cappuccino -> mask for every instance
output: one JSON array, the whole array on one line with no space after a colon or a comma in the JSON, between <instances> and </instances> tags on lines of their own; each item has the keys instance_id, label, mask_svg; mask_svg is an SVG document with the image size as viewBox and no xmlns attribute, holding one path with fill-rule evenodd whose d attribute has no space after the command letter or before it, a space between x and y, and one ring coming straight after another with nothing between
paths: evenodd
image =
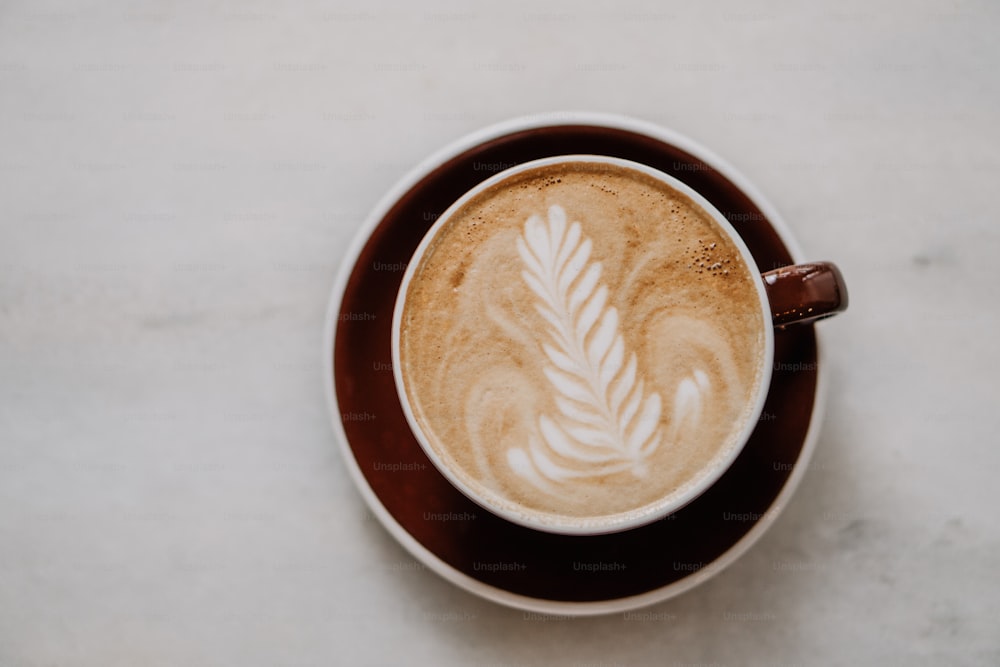
<instances>
[{"instance_id":1,"label":"cappuccino","mask_svg":"<svg viewBox=\"0 0 1000 667\"><path fill-rule=\"evenodd\" d=\"M427 449L468 493L505 513L541 525L586 526L619 518L624 522L683 497L708 477L718 476L744 442L766 381L767 326L758 278L727 231L688 195L646 172L620 164L583 158L517 171L474 193L444 215L423 253L414 259L397 308L397 379Z\"/></svg>"}]
</instances>

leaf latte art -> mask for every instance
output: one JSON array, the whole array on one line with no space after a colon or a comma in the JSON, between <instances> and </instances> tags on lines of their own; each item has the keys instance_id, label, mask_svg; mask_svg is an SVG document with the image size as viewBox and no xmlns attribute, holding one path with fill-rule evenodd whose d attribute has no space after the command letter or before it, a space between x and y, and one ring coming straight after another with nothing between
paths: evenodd
<instances>
[{"instance_id":1,"label":"leaf latte art","mask_svg":"<svg viewBox=\"0 0 1000 667\"><path fill-rule=\"evenodd\" d=\"M659 393L645 391L644 381L638 374L635 353L628 352L620 329L617 309L608 304L608 287L601 283L601 262L591 261L592 241L583 235L579 222L568 224L565 211L559 204L549 207L547 223L538 216L529 217L517 242L518 253L525 267L521 275L537 298L536 309L548 324L549 341L541 344L550 365L543 370L552 387L559 414L554 418L543 414L538 417L538 434L530 436L528 449L513 448L508 451L508 462L515 471L539 487L551 491L553 482L629 471L638 478L647 475L646 459L662 442L660 423L662 406ZM698 369L691 378L683 380L677 391L674 418L677 423L700 412L701 392L708 388L708 377Z\"/></svg>"}]
</instances>

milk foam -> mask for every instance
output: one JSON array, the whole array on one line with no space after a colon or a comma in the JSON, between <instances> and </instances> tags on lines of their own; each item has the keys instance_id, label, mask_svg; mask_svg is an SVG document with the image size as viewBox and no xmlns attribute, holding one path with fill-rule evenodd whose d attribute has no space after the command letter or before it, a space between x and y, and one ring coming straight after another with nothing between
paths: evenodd
<instances>
[{"instance_id":1,"label":"milk foam","mask_svg":"<svg viewBox=\"0 0 1000 667\"><path fill-rule=\"evenodd\" d=\"M543 514L584 517L630 512L683 490L732 450L752 409L764 352L763 323L755 284L738 250L708 215L677 190L638 172L596 162L529 170L475 197L450 218L421 260L406 297L400 333L400 352L405 388L415 416L436 454L470 487L497 504Z\"/></svg>"},{"instance_id":2,"label":"milk foam","mask_svg":"<svg viewBox=\"0 0 1000 667\"><path fill-rule=\"evenodd\" d=\"M645 461L660 445L661 400L658 393L644 391L644 380L638 375L635 353L626 352L616 308L608 304L608 288L600 282L601 263L590 261L592 241L581 233L579 222L567 226L565 210L555 204L549 209L547 224L537 216L530 217L517 241L519 255L525 266L522 277L536 296L535 308L547 322L548 341L541 344L548 362L542 368L550 383L559 415L541 415L527 448L509 448L506 455L513 471L552 494L564 493L564 489L546 482L561 482L576 478L597 477L627 470L637 477L644 477L648 471ZM568 463L556 463L556 456ZM685 417L689 402L683 404Z\"/></svg>"}]
</instances>

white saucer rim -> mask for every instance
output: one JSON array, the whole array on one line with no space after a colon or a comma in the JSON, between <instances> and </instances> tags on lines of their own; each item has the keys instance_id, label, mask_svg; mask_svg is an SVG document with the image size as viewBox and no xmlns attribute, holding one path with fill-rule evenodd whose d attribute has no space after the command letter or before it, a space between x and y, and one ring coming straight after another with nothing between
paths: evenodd
<instances>
[{"instance_id":1,"label":"white saucer rim","mask_svg":"<svg viewBox=\"0 0 1000 667\"><path fill-rule=\"evenodd\" d=\"M800 454L783 487L769 508L747 533L721 555L691 575L656 589L634 596L587 602L557 601L516 594L484 583L457 570L421 544L394 519L369 485L351 449L342 423L333 380L336 374L334 354L337 317L346 287L360 254L375 228L398 200L423 178L449 160L489 140L517 132L556 125L588 125L629 131L659 140L690 153L723 175L760 209L776 232L795 262L805 261L800 247L780 214L755 186L730 164L705 147L684 135L651 122L623 115L589 111L558 111L518 117L482 128L464 136L432 154L403 176L379 201L354 236L341 261L329 300L322 339L323 381L331 423L350 475L369 508L386 529L412 556L445 579L475 595L521 611L557 616L592 616L626 612L665 601L698 586L728 567L753 546L774 523L801 482L813 454L825 412L827 386L823 347L817 330L817 381L810 421Z\"/></svg>"}]
</instances>

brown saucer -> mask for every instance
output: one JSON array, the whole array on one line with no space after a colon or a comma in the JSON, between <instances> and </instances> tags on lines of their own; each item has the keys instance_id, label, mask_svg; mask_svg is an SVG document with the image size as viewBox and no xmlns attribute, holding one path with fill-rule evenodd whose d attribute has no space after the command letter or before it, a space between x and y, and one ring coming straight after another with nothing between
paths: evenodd
<instances>
[{"instance_id":1,"label":"brown saucer","mask_svg":"<svg viewBox=\"0 0 1000 667\"><path fill-rule=\"evenodd\" d=\"M327 333L327 381L336 429L341 434L347 462L364 496L385 525L415 556L450 580L478 594L516 607L559 613L599 613L627 609L670 597L709 577L737 557L771 523L798 481L811 449L810 431L819 384L817 339L811 324L775 332L774 372L762 418L745 449L719 481L699 498L666 519L618 534L580 537L554 535L521 527L494 516L462 495L433 467L407 426L396 392L391 366L390 335L393 305L406 263L432 222L464 192L495 173L522 162L561 154L599 154L639 161L673 175L700 192L727 217L745 241L762 271L795 262L786 235L772 210L731 169L684 138L637 121L593 114L536 117L490 128L438 156L397 187L360 232L333 295Z\"/></svg>"}]
</instances>

